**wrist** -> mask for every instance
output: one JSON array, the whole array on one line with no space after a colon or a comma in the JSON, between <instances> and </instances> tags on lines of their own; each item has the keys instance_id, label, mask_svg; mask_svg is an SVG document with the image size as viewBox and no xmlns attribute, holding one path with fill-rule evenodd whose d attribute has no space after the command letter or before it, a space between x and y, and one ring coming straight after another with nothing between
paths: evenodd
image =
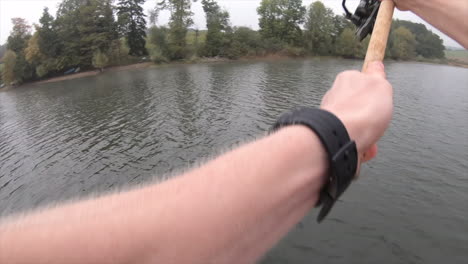
<instances>
[{"instance_id":1,"label":"wrist","mask_svg":"<svg viewBox=\"0 0 468 264\"><path fill-rule=\"evenodd\" d=\"M358 167L358 154L355 141L351 140L348 132L342 121L335 115L329 111L306 107L301 107L282 115L273 127L273 131L281 129L289 126L294 127L301 125L305 128L310 130L309 139L316 139L315 148L320 145L319 149L325 153L327 167L325 175L326 175L323 187L320 191L320 199L316 206L322 206L317 220L321 222L328 214L338 199L346 190L357 175ZM317 155L313 150L310 159ZM298 138L302 134L295 134ZM315 137L311 137L310 134L315 134ZM307 141L310 143L314 141Z\"/></svg>"},{"instance_id":2,"label":"wrist","mask_svg":"<svg viewBox=\"0 0 468 264\"><path fill-rule=\"evenodd\" d=\"M280 141L285 143L286 152L296 157L298 171L303 172L310 177L310 181L315 182L309 186L315 186L317 192L325 185L329 166L328 155L318 136L314 132L304 125L296 125L285 127L274 134L281 138Z\"/></svg>"},{"instance_id":3,"label":"wrist","mask_svg":"<svg viewBox=\"0 0 468 264\"><path fill-rule=\"evenodd\" d=\"M346 129L351 139L356 142L356 146L359 154L365 153L371 144L367 143L369 138L367 130L365 129L366 125L360 125L359 118L355 117L354 113L350 112L341 111L337 111L331 108L327 107L321 107L321 109L329 112L333 114L342 122Z\"/></svg>"}]
</instances>

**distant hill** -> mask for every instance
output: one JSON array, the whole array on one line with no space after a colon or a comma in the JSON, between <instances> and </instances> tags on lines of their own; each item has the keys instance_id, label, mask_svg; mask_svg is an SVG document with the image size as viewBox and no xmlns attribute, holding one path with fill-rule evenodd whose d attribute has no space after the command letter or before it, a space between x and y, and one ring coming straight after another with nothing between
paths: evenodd
<instances>
[{"instance_id":1,"label":"distant hill","mask_svg":"<svg viewBox=\"0 0 468 264\"><path fill-rule=\"evenodd\" d=\"M451 51L463 51L464 49L459 47L447 46L446 45L446 50Z\"/></svg>"}]
</instances>

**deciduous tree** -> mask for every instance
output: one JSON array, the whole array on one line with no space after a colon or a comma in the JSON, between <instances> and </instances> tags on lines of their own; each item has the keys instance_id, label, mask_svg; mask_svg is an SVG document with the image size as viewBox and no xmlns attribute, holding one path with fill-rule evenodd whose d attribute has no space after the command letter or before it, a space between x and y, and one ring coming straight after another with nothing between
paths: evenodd
<instances>
[{"instance_id":1,"label":"deciduous tree","mask_svg":"<svg viewBox=\"0 0 468 264\"><path fill-rule=\"evenodd\" d=\"M287 44L296 45L302 45L302 31L300 26L304 23L306 9L302 4L302 0L263 0L257 10L259 17L260 33L264 39L277 39Z\"/></svg>"},{"instance_id":2,"label":"deciduous tree","mask_svg":"<svg viewBox=\"0 0 468 264\"><path fill-rule=\"evenodd\" d=\"M156 9L159 10L169 10L171 14L169 25L169 30L168 41L170 53L169 55L170 59L175 60L184 59L187 54L187 43L186 38L189 26L193 25L191 6L191 0L163 0L158 3Z\"/></svg>"},{"instance_id":3,"label":"deciduous tree","mask_svg":"<svg viewBox=\"0 0 468 264\"><path fill-rule=\"evenodd\" d=\"M393 58L407 60L415 57L416 54L415 51L416 40L414 36L406 27L401 26L392 32L392 37L393 41L391 47L391 54Z\"/></svg>"},{"instance_id":4,"label":"deciduous tree","mask_svg":"<svg viewBox=\"0 0 468 264\"><path fill-rule=\"evenodd\" d=\"M98 69L102 72L105 67L108 66L109 60L108 56L104 53L99 50L97 50L93 55L92 63L94 67Z\"/></svg>"},{"instance_id":5,"label":"deciduous tree","mask_svg":"<svg viewBox=\"0 0 468 264\"><path fill-rule=\"evenodd\" d=\"M24 18L13 18L12 20L13 28L7 41L7 48L15 52L16 53L23 52L27 45L27 42L31 36L31 27Z\"/></svg>"},{"instance_id":6,"label":"deciduous tree","mask_svg":"<svg viewBox=\"0 0 468 264\"><path fill-rule=\"evenodd\" d=\"M220 7L215 0L202 0L203 9L206 15L207 27L208 31L207 32L204 50L204 55L212 57L221 55L225 54L224 50L226 50L229 44L226 35L227 31L230 31L229 18L229 13Z\"/></svg>"},{"instance_id":7,"label":"deciduous tree","mask_svg":"<svg viewBox=\"0 0 468 264\"><path fill-rule=\"evenodd\" d=\"M17 57L15 52L11 50L7 50L3 58L4 66L3 65L2 76L3 81L6 85L10 85L11 83L15 82L16 78L14 70L16 66L16 61Z\"/></svg>"},{"instance_id":8,"label":"deciduous tree","mask_svg":"<svg viewBox=\"0 0 468 264\"><path fill-rule=\"evenodd\" d=\"M305 38L306 46L311 53L317 55L329 55L333 53L332 39L333 35L336 31L334 24L334 14L332 10L328 8L320 1L316 1L310 5L307 15L307 20L305 28Z\"/></svg>"}]
</instances>

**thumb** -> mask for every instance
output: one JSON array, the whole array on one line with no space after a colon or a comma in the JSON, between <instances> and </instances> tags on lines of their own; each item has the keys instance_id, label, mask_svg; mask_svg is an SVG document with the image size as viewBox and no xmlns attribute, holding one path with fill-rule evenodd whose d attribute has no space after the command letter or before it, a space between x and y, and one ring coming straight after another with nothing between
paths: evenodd
<instances>
[{"instance_id":1,"label":"thumb","mask_svg":"<svg viewBox=\"0 0 468 264\"><path fill-rule=\"evenodd\" d=\"M378 76L384 78L386 78L385 68L384 64L380 61L372 61L374 62L369 62L365 71L366 74Z\"/></svg>"}]
</instances>

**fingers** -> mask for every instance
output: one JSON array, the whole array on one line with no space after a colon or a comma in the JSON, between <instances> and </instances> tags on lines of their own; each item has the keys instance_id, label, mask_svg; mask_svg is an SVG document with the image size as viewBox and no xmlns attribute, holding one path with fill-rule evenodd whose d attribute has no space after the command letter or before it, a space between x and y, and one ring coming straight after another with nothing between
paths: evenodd
<instances>
[{"instance_id":1,"label":"fingers","mask_svg":"<svg viewBox=\"0 0 468 264\"><path fill-rule=\"evenodd\" d=\"M380 61L373 61L375 62L370 62L367 66L365 73L365 74L372 75L384 78L386 78L385 68L384 64Z\"/></svg>"}]
</instances>

